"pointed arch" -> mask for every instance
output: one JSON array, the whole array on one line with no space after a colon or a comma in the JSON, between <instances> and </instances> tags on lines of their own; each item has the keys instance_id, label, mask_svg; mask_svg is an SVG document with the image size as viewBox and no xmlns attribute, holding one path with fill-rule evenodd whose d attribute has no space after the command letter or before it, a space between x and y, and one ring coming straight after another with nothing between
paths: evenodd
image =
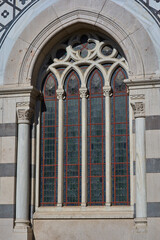
<instances>
[{"instance_id":1,"label":"pointed arch","mask_svg":"<svg viewBox=\"0 0 160 240\"><path fill-rule=\"evenodd\" d=\"M127 87L123 81L127 77L127 73L121 66L117 66L112 75L111 82L112 89L113 95L111 99L111 113L112 119L111 117L112 133L112 205L130 205L130 173L129 140L129 100L127 91Z\"/></svg>"},{"instance_id":2,"label":"pointed arch","mask_svg":"<svg viewBox=\"0 0 160 240\"><path fill-rule=\"evenodd\" d=\"M79 94L80 83L80 79L76 72L72 69L69 73L64 81L64 87L66 94L66 98L64 102L64 205L66 206L70 205L79 206L81 203L80 194L81 196L81 100Z\"/></svg>"},{"instance_id":3,"label":"pointed arch","mask_svg":"<svg viewBox=\"0 0 160 240\"><path fill-rule=\"evenodd\" d=\"M88 81L89 96L88 101L88 205L105 205L105 121L104 102L103 91L104 81L103 76L99 70L95 68L90 74Z\"/></svg>"}]
</instances>

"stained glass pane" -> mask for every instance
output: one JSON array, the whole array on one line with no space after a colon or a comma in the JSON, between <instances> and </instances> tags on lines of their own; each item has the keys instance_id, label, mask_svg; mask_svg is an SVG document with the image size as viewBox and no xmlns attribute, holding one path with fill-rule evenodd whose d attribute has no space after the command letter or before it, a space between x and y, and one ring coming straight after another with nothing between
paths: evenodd
<instances>
[{"instance_id":1,"label":"stained glass pane","mask_svg":"<svg viewBox=\"0 0 160 240\"><path fill-rule=\"evenodd\" d=\"M94 49L96 45L93 41L89 40L87 35L82 35L80 39L77 43L74 43L72 47L75 51L79 51L80 52L80 56L83 58L85 58L88 54L88 50L90 50Z\"/></svg>"},{"instance_id":2,"label":"stained glass pane","mask_svg":"<svg viewBox=\"0 0 160 240\"><path fill-rule=\"evenodd\" d=\"M107 46L107 45L102 48L102 53L104 56L108 56L111 55L111 54L113 50L114 49L110 46Z\"/></svg>"},{"instance_id":3,"label":"stained glass pane","mask_svg":"<svg viewBox=\"0 0 160 240\"><path fill-rule=\"evenodd\" d=\"M89 93L88 106L88 205L104 205L105 199L105 186L104 159L105 154L104 150L105 142L105 138L104 134L105 132L104 103L104 98L102 92L103 85L104 83L103 78L101 74L98 70L94 70L90 76L88 82Z\"/></svg>"},{"instance_id":4,"label":"stained glass pane","mask_svg":"<svg viewBox=\"0 0 160 240\"><path fill-rule=\"evenodd\" d=\"M55 95L56 86L55 82L56 84L56 79L55 75L51 74L50 73L45 82L44 91L44 95L45 97L49 96L47 97L52 96L54 97Z\"/></svg>"},{"instance_id":5,"label":"stained glass pane","mask_svg":"<svg viewBox=\"0 0 160 240\"><path fill-rule=\"evenodd\" d=\"M128 102L128 98L127 89L123 81L127 76L126 72L120 67L113 73L111 84L113 92L113 96L111 102L112 114L111 112L112 120L111 118L112 124L112 205L130 205L130 196L129 192L130 186L130 173L129 168L130 170L129 153L129 123Z\"/></svg>"},{"instance_id":6,"label":"stained glass pane","mask_svg":"<svg viewBox=\"0 0 160 240\"><path fill-rule=\"evenodd\" d=\"M64 117L64 206L71 205L80 205L81 199L81 142L81 102L79 94L80 81L78 76L73 70L66 79L65 84L66 98L65 102Z\"/></svg>"},{"instance_id":7,"label":"stained glass pane","mask_svg":"<svg viewBox=\"0 0 160 240\"><path fill-rule=\"evenodd\" d=\"M40 205L43 206L52 206L56 205L57 199L57 164L58 136L58 127L57 112L57 108L58 108L56 95L57 83L55 76L53 74L49 74L45 81L43 90L44 94L44 103L42 104L41 129L41 161L40 166L41 164L40 170L41 168L40 175Z\"/></svg>"}]
</instances>

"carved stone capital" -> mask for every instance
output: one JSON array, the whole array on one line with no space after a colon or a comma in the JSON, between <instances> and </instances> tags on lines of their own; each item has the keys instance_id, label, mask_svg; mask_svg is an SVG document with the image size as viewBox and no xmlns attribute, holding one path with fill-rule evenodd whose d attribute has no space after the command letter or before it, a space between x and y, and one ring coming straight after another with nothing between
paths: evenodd
<instances>
[{"instance_id":1,"label":"carved stone capital","mask_svg":"<svg viewBox=\"0 0 160 240\"><path fill-rule=\"evenodd\" d=\"M135 118L138 118L145 117L145 106L144 102L134 102L136 103L131 103L131 105L133 109Z\"/></svg>"},{"instance_id":2,"label":"carved stone capital","mask_svg":"<svg viewBox=\"0 0 160 240\"><path fill-rule=\"evenodd\" d=\"M131 105L133 109L135 118L138 118L145 117L145 102L144 104L145 99L145 95L143 94L136 94L134 95L130 95L131 103Z\"/></svg>"},{"instance_id":3,"label":"carved stone capital","mask_svg":"<svg viewBox=\"0 0 160 240\"><path fill-rule=\"evenodd\" d=\"M19 124L22 123L30 124L33 116L34 114L34 104L29 102L20 102L16 104L17 109L17 113L18 121Z\"/></svg>"},{"instance_id":4,"label":"carved stone capital","mask_svg":"<svg viewBox=\"0 0 160 240\"><path fill-rule=\"evenodd\" d=\"M109 86L104 86L103 89L103 95L106 97L111 97L112 96L111 87Z\"/></svg>"},{"instance_id":5,"label":"carved stone capital","mask_svg":"<svg viewBox=\"0 0 160 240\"><path fill-rule=\"evenodd\" d=\"M88 92L87 88L81 88L79 89L80 97L83 98L88 98L89 94L88 96Z\"/></svg>"},{"instance_id":6,"label":"carved stone capital","mask_svg":"<svg viewBox=\"0 0 160 240\"><path fill-rule=\"evenodd\" d=\"M65 98L65 93L63 89L57 89L56 92L58 101L59 100L64 100Z\"/></svg>"}]
</instances>

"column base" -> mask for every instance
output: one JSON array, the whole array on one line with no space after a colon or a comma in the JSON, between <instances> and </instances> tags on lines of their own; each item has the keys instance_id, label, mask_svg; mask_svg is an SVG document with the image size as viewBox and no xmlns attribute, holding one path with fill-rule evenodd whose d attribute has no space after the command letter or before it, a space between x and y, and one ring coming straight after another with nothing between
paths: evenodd
<instances>
[{"instance_id":1,"label":"column base","mask_svg":"<svg viewBox=\"0 0 160 240\"><path fill-rule=\"evenodd\" d=\"M105 205L106 207L110 207L111 206L111 202L106 202Z\"/></svg>"},{"instance_id":2,"label":"column base","mask_svg":"<svg viewBox=\"0 0 160 240\"><path fill-rule=\"evenodd\" d=\"M30 227L30 222L31 221L22 219L18 219L16 220L15 221L15 229L24 228L26 228Z\"/></svg>"},{"instance_id":3,"label":"column base","mask_svg":"<svg viewBox=\"0 0 160 240\"><path fill-rule=\"evenodd\" d=\"M63 207L63 204L61 203L57 203L57 207Z\"/></svg>"},{"instance_id":4,"label":"column base","mask_svg":"<svg viewBox=\"0 0 160 240\"><path fill-rule=\"evenodd\" d=\"M135 221L135 226L137 234L138 233L145 233L147 230L147 218L137 218L133 221Z\"/></svg>"},{"instance_id":5,"label":"column base","mask_svg":"<svg viewBox=\"0 0 160 240\"><path fill-rule=\"evenodd\" d=\"M24 227L16 226L15 225L14 231L14 235L13 233L14 239L12 240L32 240L33 238L33 233L32 228L28 226L29 227L26 227L22 226Z\"/></svg>"},{"instance_id":6,"label":"column base","mask_svg":"<svg viewBox=\"0 0 160 240\"><path fill-rule=\"evenodd\" d=\"M81 207L86 207L87 205L87 203L81 203Z\"/></svg>"}]
</instances>

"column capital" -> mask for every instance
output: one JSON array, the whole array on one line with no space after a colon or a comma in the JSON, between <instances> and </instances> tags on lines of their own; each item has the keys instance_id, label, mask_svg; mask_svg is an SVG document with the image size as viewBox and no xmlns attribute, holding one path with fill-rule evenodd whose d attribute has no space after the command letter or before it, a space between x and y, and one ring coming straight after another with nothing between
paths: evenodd
<instances>
[{"instance_id":1,"label":"column capital","mask_svg":"<svg viewBox=\"0 0 160 240\"><path fill-rule=\"evenodd\" d=\"M65 98L65 94L64 89L57 89L56 92L58 101L59 100L64 100Z\"/></svg>"},{"instance_id":2,"label":"column capital","mask_svg":"<svg viewBox=\"0 0 160 240\"><path fill-rule=\"evenodd\" d=\"M33 116L34 114L34 104L30 102L17 102L16 105L17 111L18 123L20 124L24 123L22 124L30 124Z\"/></svg>"},{"instance_id":3,"label":"column capital","mask_svg":"<svg viewBox=\"0 0 160 240\"><path fill-rule=\"evenodd\" d=\"M103 89L103 95L106 97L111 97L112 96L111 87L109 86L104 86Z\"/></svg>"},{"instance_id":4,"label":"column capital","mask_svg":"<svg viewBox=\"0 0 160 240\"><path fill-rule=\"evenodd\" d=\"M83 87L79 89L80 97L83 98L88 98L89 97L88 93L88 89L84 87Z\"/></svg>"},{"instance_id":5,"label":"column capital","mask_svg":"<svg viewBox=\"0 0 160 240\"><path fill-rule=\"evenodd\" d=\"M144 119L145 115L145 95L143 94L138 94L136 95L131 95L130 97L131 101L131 105L133 109L135 118L139 118L143 117Z\"/></svg>"}]
</instances>

